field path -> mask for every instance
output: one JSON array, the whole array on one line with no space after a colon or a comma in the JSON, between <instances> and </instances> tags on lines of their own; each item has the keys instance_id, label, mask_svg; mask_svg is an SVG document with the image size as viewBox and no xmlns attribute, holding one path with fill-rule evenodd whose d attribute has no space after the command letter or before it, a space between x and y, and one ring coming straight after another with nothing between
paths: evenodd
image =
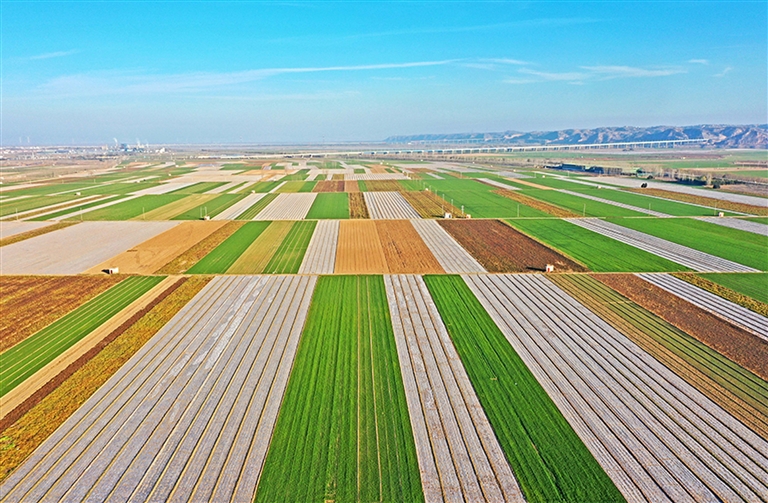
<instances>
[{"instance_id":1,"label":"field path","mask_svg":"<svg viewBox=\"0 0 768 503\"><path fill-rule=\"evenodd\" d=\"M299 274L333 274L334 270L340 225L338 220L322 220L318 222L306 252L299 270Z\"/></svg>"},{"instance_id":2,"label":"field path","mask_svg":"<svg viewBox=\"0 0 768 503\"><path fill-rule=\"evenodd\" d=\"M685 266L699 272L757 272L756 269L712 255L647 234L596 218L564 219L581 227L649 252Z\"/></svg>"},{"instance_id":3,"label":"field path","mask_svg":"<svg viewBox=\"0 0 768 503\"><path fill-rule=\"evenodd\" d=\"M465 276L466 282L593 454L629 501L761 501L768 493L768 443L640 348L542 276L518 275L494 276Z\"/></svg>"},{"instance_id":4,"label":"field path","mask_svg":"<svg viewBox=\"0 0 768 503\"><path fill-rule=\"evenodd\" d=\"M521 492L472 386L422 278L418 276L393 275L385 277L387 295L416 446L426 501L524 501Z\"/></svg>"},{"instance_id":5,"label":"field path","mask_svg":"<svg viewBox=\"0 0 768 503\"><path fill-rule=\"evenodd\" d=\"M768 318L682 280L667 274L635 274L640 278L665 290L700 308L705 310L725 320L748 330L768 343Z\"/></svg>"},{"instance_id":6,"label":"field path","mask_svg":"<svg viewBox=\"0 0 768 503\"><path fill-rule=\"evenodd\" d=\"M0 486L0 501L54 500L89 501L252 501L259 476L294 357L316 279L308 276L216 277L45 442Z\"/></svg>"}]
</instances>

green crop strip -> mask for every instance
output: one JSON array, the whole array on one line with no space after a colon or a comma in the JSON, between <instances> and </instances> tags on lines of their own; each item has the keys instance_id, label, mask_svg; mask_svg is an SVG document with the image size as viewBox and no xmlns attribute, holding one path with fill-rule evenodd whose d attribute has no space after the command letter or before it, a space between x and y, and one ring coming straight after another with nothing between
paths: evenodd
<instances>
[{"instance_id":1,"label":"green crop strip","mask_svg":"<svg viewBox=\"0 0 768 503\"><path fill-rule=\"evenodd\" d=\"M554 248L577 260L596 272L659 272L688 271L686 267L650 253L583 228L564 220L548 218L550 219L520 219L506 220L511 226Z\"/></svg>"},{"instance_id":2,"label":"green crop strip","mask_svg":"<svg viewBox=\"0 0 768 503\"><path fill-rule=\"evenodd\" d=\"M558 275L555 279L555 283L586 306L596 314L624 333L630 334L625 327L616 324L616 317L640 332L650 339L681 359L718 385L732 394L757 412L758 420L768 427L768 383L744 368L645 309L588 275ZM729 401L723 402L722 393L712 393L711 388L703 387L701 383L694 381L693 385L727 409ZM684 379L688 378L687 372L678 372ZM670 367L668 362L661 361Z\"/></svg>"},{"instance_id":3,"label":"green crop strip","mask_svg":"<svg viewBox=\"0 0 768 503\"><path fill-rule=\"evenodd\" d=\"M380 276L326 276L319 278L284 399L280 411L256 495L256 502L290 501L313 502L399 501L406 502L424 501L419 471L383 281Z\"/></svg>"},{"instance_id":4,"label":"green crop strip","mask_svg":"<svg viewBox=\"0 0 768 503\"><path fill-rule=\"evenodd\" d=\"M201 215L207 215L210 217L217 215L240 200L247 196L244 194L222 194L214 199L200 205L172 218L172 220L197 220L201 218Z\"/></svg>"},{"instance_id":5,"label":"green crop strip","mask_svg":"<svg viewBox=\"0 0 768 503\"><path fill-rule=\"evenodd\" d=\"M768 273L709 273L705 274L699 274L699 276L742 294L755 299L764 303L768 303Z\"/></svg>"},{"instance_id":6,"label":"green crop strip","mask_svg":"<svg viewBox=\"0 0 768 503\"><path fill-rule=\"evenodd\" d=\"M282 182L278 181L268 181L264 182L257 182L255 186L251 188L257 193L267 193L273 189L279 186Z\"/></svg>"},{"instance_id":7,"label":"green crop strip","mask_svg":"<svg viewBox=\"0 0 768 503\"><path fill-rule=\"evenodd\" d=\"M139 217L143 214L179 200L187 196L181 194L165 194L161 195L146 195L110 206L82 214L82 220L127 220L132 218Z\"/></svg>"},{"instance_id":8,"label":"green crop strip","mask_svg":"<svg viewBox=\"0 0 768 503\"><path fill-rule=\"evenodd\" d=\"M43 221L64 216L70 213L77 212L82 209L86 209L122 198L124 196L114 195L116 196L111 196L88 203L76 205L56 212L43 215L29 219L32 221Z\"/></svg>"},{"instance_id":9,"label":"green crop strip","mask_svg":"<svg viewBox=\"0 0 768 503\"><path fill-rule=\"evenodd\" d=\"M627 216L646 216L646 214L640 212L587 199L553 190L525 188L520 192L529 196L570 210L580 215L588 217Z\"/></svg>"},{"instance_id":10,"label":"green crop strip","mask_svg":"<svg viewBox=\"0 0 768 503\"><path fill-rule=\"evenodd\" d=\"M264 221L250 222L245 224L233 234L186 272L189 274L224 274L229 268L253 242L267 227L272 222Z\"/></svg>"},{"instance_id":11,"label":"green crop strip","mask_svg":"<svg viewBox=\"0 0 768 503\"><path fill-rule=\"evenodd\" d=\"M298 272L316 225L315 221L297 221L293 225L285 238L264 270L264 274L294 274Z\"/></svg>"},{"instance_id":12,"label":"green crop strip","mask_svg":"<svg viewBox=\"0 0 768 503\"><path fill-rule=\"evenodd\" d=\"M639 218L637 219L607 219L614 223L707 253L763 271L768 271L768 236L760 235L698 220L685 218L674 219Z\"/></svg>"},{"instance_id":13,"label":"green crop strip","mask_svg":"<svg viewBox=\"0 0 768 503\"><path fill-rule=\"evenodd\" d=\"M76 196L72 193L54 196L46 196L32 197L6 202L0 200L0 217L11 216L18 212L19 213L59 204L63 204L79 198L82 196Z\"/></svg>"},{"instance_id":14,"label":"green crop strip","mask_svg":"<svg viewBox=\"0 0 768 503\"><path fill-rule=\"evenodd\" d=\"M273 194L267 194L244 212L240 214L237 218L237 220L250 220L252 219L277 197L277 194L271 193Z\"/></svg>"},{"instance_id":15,"label":"green crop strip","mask_svg":"<svg viewBox=\"0 0 768 503\"><path fill-rule=\"evenodd\" d=\"M639 208L648 209L675 216L712 216L717 214L717 210L654 197L650 197L635 193L621 190L601 189L584 189L583 186L576 191L592 196L598 197L634 206ZM725 212L730 216L734 213Z\"/></svg>"},{"instance_id":16,"label":"green crop strip","mask_svg":"<svg viewBox=\"0 0 768 503\"><path fill-rule=\"evenodd\" d=\"M349 202L348 193L341 193L318 193L318 194L306 217L308 219L349 219Z\"/></svg>"},{"instance_id":17,"label":"green crop strip","mask_svg":"<svg viewBox=\"0 0 768 503\"><path fill-rule=\"evenodd\" d=\"M11 348L0 354L0 396L3 396L65 351L126 307L135 300L162 281L164 277L147 276L145 277L131 277L121 282L55 322Z\"/></svg>"},{"instance_id":18,"label":"green crop strip","mask_svg":"<svg viewBox=\"0 0 768 503\"><path fill-rule=\"evenodd\" d=\"M623 497L563 416L462 279L458 276L425 276L426 283L480 401L528 502L606 502L624 501Z\"/></svg>"}]
</instances>

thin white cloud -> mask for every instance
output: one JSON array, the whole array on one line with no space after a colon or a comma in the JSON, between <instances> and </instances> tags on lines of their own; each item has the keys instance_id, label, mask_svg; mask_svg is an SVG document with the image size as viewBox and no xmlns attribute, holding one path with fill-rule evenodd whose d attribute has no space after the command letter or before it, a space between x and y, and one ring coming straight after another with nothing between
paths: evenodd
<instances>
[{"instance_id":1,"label":"thin white cloud","mask_svg":"<svg viewBox=\"0 0 768 503\"><path fill-rule=\"evenodd\" d=\"M42 60L63 57L69 56L77 53L77 50L71 50L67 51L59 51L35 55L28 58L30 60Z\"/></svg>"},{"instance_id":2,"label":"thin white cloud","mask_svg":"<svg viewBox=\"0 0 768 503\"><path fill-rule=\"evenodd\" d=\"M718 77L718 78L726 76L729 73L733 70L733 68L729 66L730 67L725 67L722 72L713 75L714 77Z\"/></svg>"},{"instance_id":3,"label":"thin white cloud","mask_svg":"<svg viewBox=\"0 0 768 503\"><path fill-rule=\"evenodd\" d=\"M635 78L658 77L668 76L687 72L683 69L679 68L649 69L626 66L609 66L582 66L581 68L590 72L598 76L603 79L628 78Z\"/></svg>"},{"instance_id":4,"label":"thin white cloud","mask_svg":"<svg viewBox=\"0 0 768 503\"><path fill-rule=\"evenodd\" d=\"M709 65L709 60L705 59L691 59L687 62L693 64Z\"/></svg>"},{"instance_id":5,"label":"thin white cloud","mask_svg":"<svg viewBox=\"0 0 768 503\"><path fill-rule=\"evenodd\" d=\"M545 81L580 81L589 77L588 74L581 72L545 72L524 68L519 70L520 73L537 77Z\"/></svg>"},{"instance_id":6,"label":"thin white cloud","mask_svg":"<svg viewBox=\"0 0 768 503\"><path fill-rule=\"evenodd\" d=\"M491 58L483 61L488 61L488 62L501 64L522 66L529 65L532 63L525 61L516 59L508 58Z\"/></svg>"}]
</instances>

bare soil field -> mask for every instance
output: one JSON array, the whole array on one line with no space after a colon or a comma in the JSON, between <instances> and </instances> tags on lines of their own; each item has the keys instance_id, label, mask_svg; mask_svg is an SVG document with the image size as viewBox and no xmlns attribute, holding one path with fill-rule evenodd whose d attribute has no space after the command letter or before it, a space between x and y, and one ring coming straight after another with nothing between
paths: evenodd
<instances>
[{"instance_id":1,"label":"bare soil field","mask_svg":"<svg viewBox=\"0 0 768 503\"><path fill-rule=\"evenodd\" d=\"M456 239L463 247L469 251L488 272L543 272L547 264L555 265L555 272L584 272L586 268L550 249L498 220L441 220L437 222Z\"/></svg>"},{"instance_id":2,"label":"bare soil field","mask_svg":"<svg viewBox=\"0 0 768 503\"><path fill-rule=\"evenodd\" d=\"M400 193L406 200L419 214L423 218L443 218L446 211L457 217L461 215L461 211L457 208L430 191L421 191L419 192L405 191Z\"/></svg>"},{"instance_id":3,"label":"bare soil field","mask_svg":"<svg viewBox=\"0 0 768 503\"><path fill-rule=\"evenodd\" d=\"M360 190L359 185L357 181L345 181L344 184L344 191L350 193L355 193L360 192Z\"/></svg>"},{"instance_id":4,"label":"bare soil field","mask_svg":"<svg viewBox=\"0 0 768 503\"><path fill-rule=\"evenodd\" d=\"M0 258L0 270L5 274L78 274L132 247L176 226L180 222L145 222L113 221L111 222L84 222L60 230L3 247L3 252Z\"/></svg>"},{"instance_id":5,"label":"bare soil field","mask_svg":"<svg viewBox=\"0 0 768 503\"><path fill-rule=\"evenodd\" d=\"M679 192L667 191L667 190L651 188L630 188L629 191L668 199L690 203L726 210L764 216L768 216L768 207L764 207L712 198Z\"/></svg>"},{"instance_id":6,"label":"bare soil field","mask_svg":"<svg viewBox=\"0 0 768 503\"><path fill-rule=\"evenodd\" d=\"M226 221L186 221L175 227L136 246L86 271L86 274L95 274L112 267L118 267L121 274L152 274L189 249L225 225Z\"/></svg>"},{"instance_id":7,"label":"bare soil field","mask_svg":"<svg viewBox=\"0 0 768 503\"><path fill-rule=\"evenodd\" d=\"M326 180L322 181L318 181L314 188L313 187L313 192L345 192L346 188L346 182L342 181L331 181Z\"/></svg>"},{"instance_id":8,"label":"bare soil field","mask_svg":"<svg viewBox=\"0 0 768 503\"><path fill-rule=\"evenodd\" d=\"M444 270L411 224L409 220L396 220L384 221L380 220L375 223L390 273L395 274L445 274Z\"/></svg>"},{"instance_id":9,"label":"bare soil field","mask_svg":"<svg viewBox=\"0 0 768 503\"><path fill-rule=\"evenodd\" d=\"M369 180L365 181L366 191L371 192L396 192L403 191L403 186L396 180Z\"/></svg>"},{"instance_id":10,"label":"bare soil field","mask_svg":"<svg viewBox=\"0 0 768 503\"><path fill-rule=\"evenodd\" d=\"M764 379L768 380L768 343L748 332L727 322L708 312L674 295L631 274L595 274L595 278L688 334Z\"/></svg>"},{"instance_id":11,"label":"bare soil field","mask_svg":"<svg viewBox=\"0 0 768 503\"><path fill-rule=\"evenodd\" d=\"M377 231L376 222L368 220L358 220L356 221L341 221L336 254L335 269L335 274L385 274L389 272L385 255Z\"/></svg>"},{"instance_id":12,"label":"bare soil field","mask_svg":"<svg viewBox=\"0 0 768 503\"><path fill-rule=\"evenodd\" d=\"M543 201L538 200L529 196L510 190L501 189L493 191L493 192L504 197L549 214L556 217L567 218L572 218L581 216L571 211Z\"/></svg>"},{"instance_id":13,"label":"bare soil field","mask_svg":"<svg viewBox=\"0 0 768 503\"><path fill-rule=\"evenodd\" d=\"M349 198L350 218L355 219L366 219L370 218L363 194L364 193L358 192L349 192Z\"/></svg>"},{"instance_id":14,"label":"bare soil field","mask_svg":"<svg viewBox=\"0 0 768 503\"><path fill-rule=\"evenodd\" d=\"M112 286L122 279L115 276L69 276L65 277L39 276L0 276L0 310L3 314L0 318L0 352L23 340Z\"/></svg>"},{"instance_id":15,"label":"bare soil field","mask_svg":"<svg viewBox=\"0 0 768 503\"><path fill-rule=\"evenodd\" d=\"M158 274L179 274L185 272L228 238L241 227L246 223L242 221L229 221L202 240L174 259L155 272Z\"/></svg>"},{"instance_id":16,"label":"bare soil field","mask_svg":"<svg viewBox=\"0 0 768 503\"><path fill-rule=\"evenodd\" d=\"M268 264L293 225L293 222L287 221L273 221L256 239L230 267L226 272L230 274L260 274Z\"/></svg>"},{"instance_id":17,"label":"bare soil field","mask_svg":"<svg viewBox=\"0 0 768 503\"><path fill-rule=\"evenodd\" d=\"M0 244L9 238L16 235L40 229L40 228L48 226L52 224L52 222L22 221L0 221Z\"/></svg>"}]
</instances>

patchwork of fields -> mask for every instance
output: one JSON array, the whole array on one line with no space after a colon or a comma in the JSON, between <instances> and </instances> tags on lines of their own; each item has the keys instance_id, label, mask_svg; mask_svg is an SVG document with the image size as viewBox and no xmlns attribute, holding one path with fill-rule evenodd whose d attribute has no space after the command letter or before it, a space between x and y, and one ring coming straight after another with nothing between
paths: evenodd
<instances>
[{"instance_id":1,"label":"patchwork of fields","mask_svg":"<svg viewBox=\"0 0 768 503\"><path fill-rule=\"evenodd\" d=\"M0 501L539 501L768 501L768 229L756 198L723 200L722 209L696 192L628 189L602 181L457 163L277 160L137 167L128 178L111 173L102 180L21 187L0 200Z\"/></svg>"}]
</instances>

